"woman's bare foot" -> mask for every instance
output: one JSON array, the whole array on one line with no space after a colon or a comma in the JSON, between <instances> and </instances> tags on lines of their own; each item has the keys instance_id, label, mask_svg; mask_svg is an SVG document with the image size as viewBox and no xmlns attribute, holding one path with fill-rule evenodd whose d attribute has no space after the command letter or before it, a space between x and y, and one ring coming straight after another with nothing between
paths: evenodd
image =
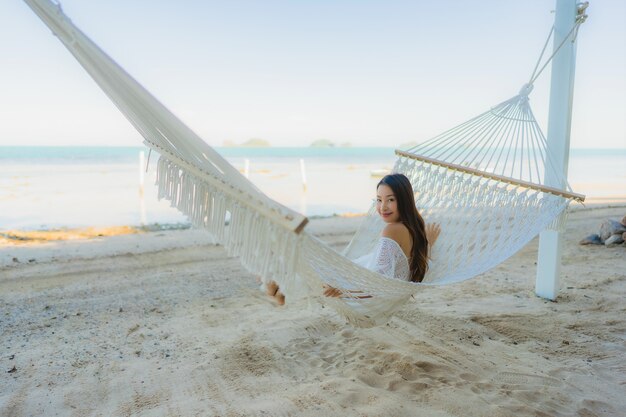
<instances>
[{"instance_id":1,"label":"woman's bare foot","mask_svg":"<svg viewBox=\"0 0 626 417\"><path fill-rule=\"evenodd\" d=\"M279 288L278 284L274 281L270 281L266 286L266 291L267 295L272 297L275 295Z\"/></svg>"},{"instance_id":2,"label":"woman's bare foot","mask_svg":"<svg viewBox=\"0 0 626 417\"><path fill-rule=\"evenodd\" d=\"M275 299L279 306L280 305L284 305L285 303L285 295L280 292L278 284L274 281L270 281L267 285L266 287L266 291L267 295Z\"/></svg>"},{"instance_id":3,"label":"woman's bare foot","mask_svg":"<svg viewBox=\"0 0 626 417\"><path fill-rule=\"evenodd\" d=\"M324 284L323 287L323 292L324 296L329 297L340 297L343 295L343 291L326 284Z\"/></svg>"},{"instance_id":4,"label":"woman's bare foot","mask_svg":"<svg viewBox=\"0 0 626 417\"><path fill-rule=\"evenodd\" d=\"M280 291L276 291L278 292L274 295L274 298L278 304L278 305L282 305L281 306L285 304L285 296Z\"/></svg>"}]
</instances>

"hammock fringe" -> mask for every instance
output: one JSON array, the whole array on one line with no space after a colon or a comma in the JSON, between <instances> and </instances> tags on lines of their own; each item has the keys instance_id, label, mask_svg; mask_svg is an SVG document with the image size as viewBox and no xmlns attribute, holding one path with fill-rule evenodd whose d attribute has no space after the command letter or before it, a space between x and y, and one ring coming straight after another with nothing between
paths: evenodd
<instances>
[{"instance_id":1,"label":"hammock fringe","mask_svg":"<svg viewBox=\"0 0 626 417\"><path fill-rule=\"evenodd\" d=\"M250 271L259 274L264 283L275 280L289 292L294 285L300 241L299 235L273 222L268 218L233 198L225 195L205 181L190 173L162 155L158 160L156 180L159 199L169 200L171 205L186 215L194 226L209 231L225 248L230 256L240 257L243 266Z\"/></svg>"}]
</instances>

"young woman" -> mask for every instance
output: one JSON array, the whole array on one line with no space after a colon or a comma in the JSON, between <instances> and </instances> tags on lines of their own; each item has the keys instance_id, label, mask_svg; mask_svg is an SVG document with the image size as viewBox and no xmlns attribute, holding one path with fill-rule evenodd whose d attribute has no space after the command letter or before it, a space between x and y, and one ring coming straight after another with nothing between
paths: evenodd
<instances>
[{"instance_id":1,"label":"young woman","mask_svg":"<svg viewBox=\"0 0 626 417\"><path fill-rule=\"evenodd\" d=\"M386 276L392 278L421 283L428 268L428 262L430 249L437 239L441 230L438 224L425 225L424 221L416 208L413 190L408 178L402 174L391 174L382 178L377 187L377 202L376 207L379 215L386 224L374 250L360 258L356 259L355 263ZM284 304L285 299L277 284L272 281L267 287L268 295L273 296L280 305ZM331 297L341 297L346 290L327 286L324 289L324 295ZM369 298L371 295L365 295L361 298Z\"/></svg>"}]
</instances>

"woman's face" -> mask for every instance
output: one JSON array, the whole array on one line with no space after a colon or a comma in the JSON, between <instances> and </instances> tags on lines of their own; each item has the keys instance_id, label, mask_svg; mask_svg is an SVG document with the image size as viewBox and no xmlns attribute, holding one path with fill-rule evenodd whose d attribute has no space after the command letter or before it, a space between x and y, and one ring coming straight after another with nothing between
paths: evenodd
<instances>
[{"instance_id":1,"label":"woman's face","mask_svg":"<svg viewBox=\"0 0 626 417\"><path fill-rule=\"evenodd\" d=\"M382 184L377 187L377 212L386 223L395 223L400 221L400 214L398 210L397 201L392 189L388 185Z\"/></svg>"}]
</instances>

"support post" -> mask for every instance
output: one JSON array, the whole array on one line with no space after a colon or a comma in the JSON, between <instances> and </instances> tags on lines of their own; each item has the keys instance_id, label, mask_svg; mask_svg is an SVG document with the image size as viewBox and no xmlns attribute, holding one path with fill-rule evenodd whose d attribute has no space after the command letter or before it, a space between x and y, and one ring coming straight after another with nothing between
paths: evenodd
<instances>
[{"instance_id":1,"label":"support post","mask_svg":"<svg viewBox=\"0 0 626 417\"><path fill-rule=\"evenodd\" d=\"M306 172L304 159L300 159L300 163L301 173L302 182L303 190L306 191L307 189L307 187Z\"/></svg>"},{"instance_id":2,"label":"support post","mask_svg":"<svg viewBox=\"0 0 626 417\"><path fill-rule=\"evenodd\" d=\"M571 124L575 65L576 43L568 39L553 58L551 70L551 83L547 139L548 153L552 156L556 171L563 174L563 178L567 178ZM535 292L538 296L552 300L556 299L558 292L561 263L562 239L561 234L555 230L545 230L540 235ZM577 14L577 0L556 0L556 5L554 37L555 50L569 33L575 22ZM546 168L545 185L562 189L565 185Z\"/></svg>"},{"instance_id":3,"label":"support post","mask_svg":"<svg viewBox=\"0 0 626 417\"><path fill-rule=\"evenodd\" d=\"M250 164L250 160L246 158L244 161L244 174L245 178L249 179Z\"/></svg>"},{"instance_id":4,"label":"support post","mask_svg":"<svg viewBox=\"0 0 626 417\"><path fill-rule=\"evenodd\" d=\"M147 172L147 167L144 163L145 161L145 153L143 150L139 152L139 193L140 205L139 209L140 213L140 223L142 226L147 223L146 218L147 218L146 213L145 196L144 192L145 190L145 186L144 165L145 165L145 172Z\"/></svg>"},{"instance_id":5,"label":"support post","mask_svg":"<svg viewBox=\"0 0 626 417\"><path fill-rule=\"evenodd\" d=\"M140 151L139 154L139 192L142 197L144 193L145 178L144 175L145 155L144 151Z\"/></svg>"}]
</instances>

